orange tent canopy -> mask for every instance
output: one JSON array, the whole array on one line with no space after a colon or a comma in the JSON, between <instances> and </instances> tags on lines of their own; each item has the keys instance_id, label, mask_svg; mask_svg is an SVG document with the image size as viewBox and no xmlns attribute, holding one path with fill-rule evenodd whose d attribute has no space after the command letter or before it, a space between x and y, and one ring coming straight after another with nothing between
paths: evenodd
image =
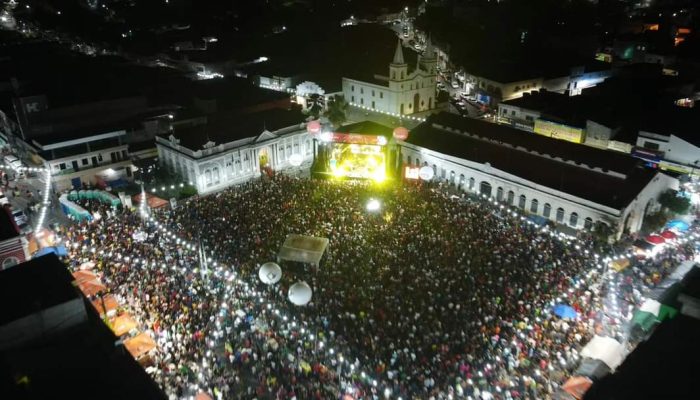
<instances>
[{"instance_id":1,"label":"orange tent canopy","mask_svg":"<svg viewBox=\"0 0 700 400\"><path fill-rule=\"evenodd\" d=\"M134 329L138 326L136 322L128 313L125 313L110 320L111 329L112 329L116 336L121 336L129 332Z\"/></svg>"},{"instance_id":2,"label":"orange tent canopy","mask_svg":"<svg viewBox=\"0 0 700 400\"><path fill-rule=\"evenodd\" d=\"M134 337L128 339L124 341L124 345L126 348L132 355L135 359L139 359L139 358L153 349L157 347L155 341L146 333L143 332L138 335Z\"/></svg>"},{"instance_id":3,"label":"orange tent canopy","mask_svg":"<svg viewBox=\"0 0 700 400\"><path fill-rule=\"evenodd\" d=\"M163 199L151 194L146 193L147 205L151 208L157 208L164 207L169 205L169 201ZM138 194L134 196L134 201L141 204L141 198L142 194Z\"/></svg>"},{"instance_id":4,"label":"orange tent canopy","mask_svg":"<svg viewBox=\"0 0 700 400\"><path fill-rule=\"evenodd\" d=\"M199 392L195 398L195 400L213 400L212 398L208 393L204 392Z\"/></svg>"},{"instance_id":5,"label":"orange tent canopy","mask_svg":"<svg viewBox=\"0 0 700 400\"><path fill-rule=\"evenodd\" d=\"M581 376L576 376L570 378L561 388L578 400L581 400L586 392L592 385L592 380L587 377Z\"/></svg>"},{"instance_id":6,"label":"orange tent canopy","mask_svg":"<svg viewBox=\"0 0 700 400\"><path fill-rule=\"evenodd\" d=\"M107 290L106 286L102 282L98 280L89 280L78 284L79 289L83 292L85 296L95 296L99 292L103 292Z\"/></svg>"},{"instance_id":7,"label":"orange tent canopy","mask_svg":"<svg viewBox=\"0 0 700 400\"><path fill-rule=\"evenodd\" d=\"M92 301L93 307L98 311L99 315L103 315L110 312L118 309L119 305L116 299L113 295L107 295L102 297L102 299L97 299Z\"/></svg>"},{"instance_id":8,"label":"orange tent canopy","mask_svg":"<svg viewBox=\"0 0 700 400\"><path fill-rule=\"evenodd\" d=\"M90 271L84 270L78 270L80 271L75 271L72 275L79 285L80 284L87 281L94 280L98 280L98 278L96 274Z\"/></svg>"}]
</instances>

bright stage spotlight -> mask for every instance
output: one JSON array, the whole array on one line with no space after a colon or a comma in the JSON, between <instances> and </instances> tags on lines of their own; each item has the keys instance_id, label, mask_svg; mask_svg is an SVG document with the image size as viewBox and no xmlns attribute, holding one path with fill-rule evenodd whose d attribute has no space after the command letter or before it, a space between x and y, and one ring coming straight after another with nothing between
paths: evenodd
<instances>
[{"instance_id":1,"label":"bright stage spotlight","mask_svg":"<svg viewBox=\"0 0 700 400\"><path fill-rule=\"evenodd\" d=\"M367 204L366 207L367 211L371 212L375 212L380 210L381 206L381 203L376 199L370 199Z\"/></svg>"}]
</instances>

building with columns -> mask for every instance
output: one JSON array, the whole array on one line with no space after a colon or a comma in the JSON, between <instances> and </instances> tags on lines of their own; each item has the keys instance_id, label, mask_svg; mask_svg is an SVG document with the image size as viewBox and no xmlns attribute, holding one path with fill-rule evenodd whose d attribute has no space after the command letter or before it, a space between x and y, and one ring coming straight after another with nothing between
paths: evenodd
<instances>
[{"instance_id":1,"label":"building with columns","mask_svg":"<svg viewBox=\"0 0 700 400\"><path fill-rule=\"evenodd\" d=\"M415 66L410 66L405 60L401 40L397 44L392 62L388 66L388 75L378 74L362 77L343 77L342 90L345 100L352 104L368 107L378 111L392 114L409 115L431 110L436 108L437 72L437 56L433 47L429 42L423 55L419 55Z\"/></svg>"},{"instance_id":2,"label":"building with columns","mask_svg":"<svg viewBox=\"0 0 700 400\"><path fill-rule=\"evenodd\" d=\"M275 171L293 167L295 163L289 160L299 161L304 165L310 165L313 158L313 142L307 130L303 115L297 110L271 109L249 114L214 117L208 117L205 122L188 126L176 126L170 134L158 136L156 142L160 163L180 175L183 179L195 186L200 194L214 192L259 176L266 171Z\"/></svg>"},{"instance_id":3,"label":"building with columns","mask_svg":"<svg viewBox=\"0 0 700 400\"><path fill-rule=\"evenodd\" d=\"M445 113L434 115L411 131L406 141L401 141L401 160L406 165L433 167L435 178L466 192L486 195L521 209L526 213L575 229L591 229L598 221L616 227L618 236L625 232L636 232L640 230L645 215L658 209L657 197L666 190L678 188L678 180L656 170L645 168L642 162L627 154L588 147L535 135L525 135L513 128Z\"/></svg>"}]
</instances>

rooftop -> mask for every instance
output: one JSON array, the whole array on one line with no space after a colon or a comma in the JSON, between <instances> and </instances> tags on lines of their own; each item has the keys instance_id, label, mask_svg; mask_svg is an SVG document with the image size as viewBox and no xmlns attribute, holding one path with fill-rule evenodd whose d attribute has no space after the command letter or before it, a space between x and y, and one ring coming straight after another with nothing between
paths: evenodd
<instances>
[{"instance_id":1,"label":"rooftop","mask_svg":"<svg viewBox=\"0 0 700 400\"><path fill-rule=\"evenodd\" d=\"M165 399L164 395L143 369L123 347L115 345L117 338L102 321L94 310L83 297L88 317L86 321L63 332L43 336L33 341L0 352L0 391L4 398L37 400L50 398L71 399ZM48 255L0 272L0 299L3 303L2 319L6 320L31 313L67 298L82 297L71 283L72 277L65 266L53 255Z\"/></svg>"},{"instance_id":2,"label":"rooftop","mask_svg":"<svg viewBox=\"0 0 700 400\"><path fill-rule=\"evenodd\" d=\"M373 121L364 121L346 125L344 125L334 130L338 133L361 134L384 136L390 139L393 135L393 128L377 123Z\"/></svg>"},{"instance_id":3,"label":"rooftop","mask_svg":"<svg viewBox=\"0 0 700 400\"><path fill-rule=\"evenodd\" d=\"M0 210L0 242L17 237L19 234L17 227L8 209L3 206Z\"/></svg>"},{"instance_id":4,"label":"rooftop","mask_svg":"<svg viewBox=\"0 0 700 400\"><path fill-rule=\"evenodd\" d=\"M306 117L296 108L289 110L273 108L267 110L250 113L218 113L207 117L207 123L198 125L183 127L176 127L173 132L160 136L167 139L172 135L180 140L180 145L195 151L202 149L205 144L211 141L217 145L228 143L247 138L255 138L266 130L272 132L284 128L303 123Z\"/></svg>"},{"instance_id":5,"label":"rooftop","mask_svg":"<svg viewBox=\"0 0 700 400\"><path fill-rule=\"evenodd\" d=\"M626 207L653 178L657 172L643 169L636 160L628 155L601 150L526 133L515 129L482 121L466 119L458 116L452 117L443 113L433 117L412 130L406 142L453 156L484 164L534 183L619 210ZM452 127L477 137L449 131L443 127ZM609 170L618 174L604 173ZM590 168L602 168L597 171Z\"/></svg>"},{"instance_id":6,"label":"rooftop","mask_svg":"<svg viewBox=\"0 0 700 400\"><path fill-rule=\"evenodd\" d=\"M0 326L26 316L80 297L79 290L72 286L73 277L55 255L46 255L7 269L0 271Z\"/></svg>"},{"instance_id":7,"label":"rooftop","mask_svg":"<svg viewBox=\"0 0 700 400\"><path fill-rule=\"evenodd\" d=\"M524 109L538 111L542 114L542 118L580 127L585 127L587 119L592 119L600 123L609 123L609 118L604 112L604 106L595 101L592 97L580 96L570 96L541 89L542 90L523 93L522 97L509 100L502 102L502 104L518 107Z\"/></svg>"}]
</instances>

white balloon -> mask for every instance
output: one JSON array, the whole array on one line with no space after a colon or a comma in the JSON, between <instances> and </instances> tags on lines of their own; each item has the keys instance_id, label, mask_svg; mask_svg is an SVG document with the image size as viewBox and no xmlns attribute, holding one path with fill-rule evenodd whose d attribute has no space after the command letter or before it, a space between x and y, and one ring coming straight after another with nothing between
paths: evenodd
<instances>
[{"instance_id":1,"label":"white balloon","mask_svg":"<svg viewBox=\"0 0 700 400\"><path fill-rule=\"evenodd\" d=\"M291 165L296 167L301 165L303 162L303 158L301 154L297 153L295 153L290 156L288 160Z\"/></svg>"},{"instance_id":2,"label":"white balloon","mask_svg":"<svg viewBox=\"0 0 700 400\"><path fill-rule=\"evenodd\" d=\"M288 295L290 302L296 305L301 306L305 305L309 303L312 297L312 289L307 283L302 281L296 283L289 288Z\"/></svg>"},{"instance_id":3,"label":"white balloon","mask_svg":"<svg viewBox=\"0 0 700 400\"><path fill-rule=\"evenodd\" d=\"M420 179L427 181L431 180L434 176L435 172L432 167L427 166L423 166L419 171L419 175Z\"/></svg>"},{"instance_id":4,"label":"white balloon","mask_svg":"<svg viewBox=\"0 0 700 400\"><path fill-rule=\"evenodd\" d=\"M259 277L262 282L269 285L272 285L280 281L282 275L282 271L281 267L277 264L273 262L267 262L260 267L259 272Z\"/></svg>"}]
</instances>

